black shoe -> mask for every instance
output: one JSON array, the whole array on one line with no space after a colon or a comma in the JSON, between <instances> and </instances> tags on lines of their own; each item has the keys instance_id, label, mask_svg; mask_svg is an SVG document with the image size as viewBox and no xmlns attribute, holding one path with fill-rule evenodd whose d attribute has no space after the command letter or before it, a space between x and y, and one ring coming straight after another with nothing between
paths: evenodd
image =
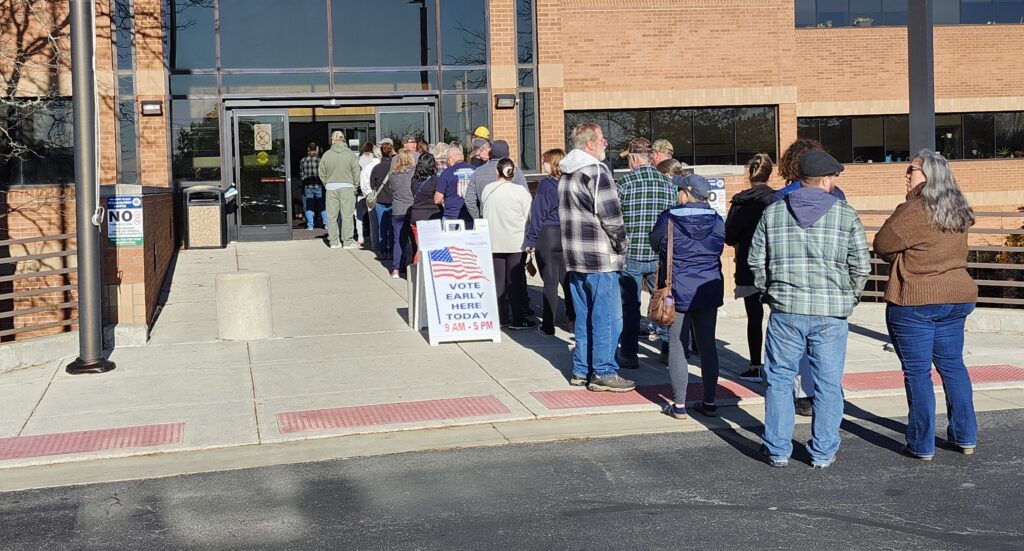
<instances>
[{"instance_id":1,"label":"black shoe","mask_svg":"<svg viewBox=\"0 0 1024 551\"><path fill-rule=\"evenodd\" d=\"M594 377L587 386L588 390L595 391L626 392L634 390L636 385L634 381L623 378L617 375L602 377Z\"/></svg>"},{"instance_id":2,"label":"black shoe","mask_svg":"<svg viewBox=\"0 0 1024 551\"><path fill-rule=\"evenodd\" d=\"M764 380L761 371L761 366L751 366L750 368L742 373L738 376L741 380L754 383L762 383Z\"/></svg>"},{"instance_id":3,"label":"black shoe","mask_svg":"<svg viewBox=\"0 0 1024 551\"><path fill-rule=\"evenodd\" d=\"M899 455L910 458L915 459L922 461L932 461L934 456L924 456L913 453L905 444L898 451Z\"/></svg>"},{"instance_id":4,"label":"black shoe","mask_svg":"<svg viewBox=\"0 0 1024 551\"><path fill-rule=\"evenodd\" d=\"M813 413L813 399L808 397L809 398L800 398L796 399L794 405L796 414L805 417L811 417Z\"/></svg>"},{"instance_id":5,"label":"black shoe","mask_svg":"<svg viewBox=\"0 0 1024 551\"><path fill-rule=\"evenodd\" d=\"M513 322L509 324L507 328L510 330L515 331L531 329L537 327L537 322L532 320L523 320L521 321Z\"/></svg>"},{"instance_id":6,"label":"black shoe","mask_svg":"<svg viewBox=\"0 0 1024 551\"><path fill-rule=\"evenodd\" d=\"M690 410L698 412L705 416L710 417L717 417L717 406L714 404L708 404L702 401L697 401L690 406Z\"/></svg>"},{"instance_id":7,"label":"black shoe","mask_svg":"<svg viewBox=\"0 0 1024 551\"><path fill-rule=\"evenodd\" d=\"M573 374L569 382L571 386L578 387L587 386L589 377L580 377L574 374Z\"/></svg>"},{"instance_id":8,"label":"black shoe","mask_svg":"<svg viewBox=\"0 0 1024 551\"><path fill-rule=\"evenodd\" d=\"M543 325L537 327L538 333L548 336L554 336L555 332L554 328L548 328Z\"/></svg>"},{"instance_id":9,"label":"black shoe","mask_svg":"<svg viewBox=\"0 0 1024 551\"><path fill-rule=\"evenodd\" d=\"M624 358L620 353L616 354L616 359L621 369L639 369L639 359L635 356L631 358Z\"/></svg>"}]
</instances>

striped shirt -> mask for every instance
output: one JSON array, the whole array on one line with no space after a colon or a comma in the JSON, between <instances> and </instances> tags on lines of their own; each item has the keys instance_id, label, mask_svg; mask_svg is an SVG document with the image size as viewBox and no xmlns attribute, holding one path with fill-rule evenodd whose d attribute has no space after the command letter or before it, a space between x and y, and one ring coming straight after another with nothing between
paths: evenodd
<instances>
[{"instance_id":1,"label":"striped shirt","mask_svg":"<svg viewBox=\"0 0 1024 551\"><path fill-rule=\"evenodd\" d=\"M640 262L652 262L658 259L657 253L651 248L648 236L663 211L677 204L678 191L668 178L651 165L645 165L637 168L620 179L618 183L618 192L621 202L625 228L630 243L626 255L629 260Z\"/></svg>"}]
</instances>

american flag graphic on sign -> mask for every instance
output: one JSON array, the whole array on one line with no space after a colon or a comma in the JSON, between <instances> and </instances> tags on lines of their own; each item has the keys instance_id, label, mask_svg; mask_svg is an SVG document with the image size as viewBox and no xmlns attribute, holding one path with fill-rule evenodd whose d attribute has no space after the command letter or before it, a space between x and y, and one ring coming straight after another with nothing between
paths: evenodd
<instances>
[{"instance_id":1,"label":"american flag graphic on sign","mask_svg":"<svg viewBox=\"0 0 1024 551\"><path fill-rule=\"evenodd\" d=\"M431 251L429 255L433 277L448 277L456 279L477 280L487 280L479 265L477 255L471 250L458 247L447 247Z\"/></svg>"}]
</instances>

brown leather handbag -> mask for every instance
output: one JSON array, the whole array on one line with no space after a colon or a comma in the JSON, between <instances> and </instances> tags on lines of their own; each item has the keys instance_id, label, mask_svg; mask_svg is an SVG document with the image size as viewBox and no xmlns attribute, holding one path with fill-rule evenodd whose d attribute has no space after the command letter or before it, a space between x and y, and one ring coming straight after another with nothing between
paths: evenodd
<instances>
[{"instance_id":1,"label":"brown leather handbag","mask_svg":"<svg viewBox=\"0 0 1024 551\"><path fill-rule=\"evenodd\" d=\"M673 253L673 241L674 229L671 219L667 219L668 230L666 263L659 266L656 282L661 282L661 273L665 273L665 285L653 291L648 310L648 318L657 325L669 326L674 323L676 316L672 291Z\"/></svg>"}]
</instances>

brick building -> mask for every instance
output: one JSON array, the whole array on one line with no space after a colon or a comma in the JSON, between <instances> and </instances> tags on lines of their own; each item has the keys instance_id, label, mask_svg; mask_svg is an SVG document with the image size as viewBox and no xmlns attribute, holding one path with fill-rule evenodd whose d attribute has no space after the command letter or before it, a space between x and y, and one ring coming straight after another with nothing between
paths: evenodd
<instances>
[{"instance_id":1,"label":"brick building","mask_svg":"<svg viewBox=\"0 0 1024 551\"><path fill-rule=\"evenodd\" d=\"M904 163L909 158L906 5L898 0L397 0L97 0L97 76L100 94L100 177L109 194L139 195L144 200L145 236L142 246L106 248L105 282L108 323L150 323L162 279L177 247L174 203L182 189L199 184L239 187L238 207L228 215L229 236L242 240L290 239L297 212L293 190L300 158L310 142L326 147L330 131L343 130L352 147L387 136L421 134L429 141L468 140L473 128L483 125L511 145L512 155L528 173L537 170L541 151L566 145L566 132L581 120L601 123L615 153L632 137L667 138L675 144L676 156L706 174L725 176L730 194L743 186L739 168L758 150L776 156L798 136L816 137L848 167L840 182L853 204L862 209L890 209L901 201ZM1024 1L936 0L935 73L938 148L950 158L962 186L978 210L1013 210L1024 201L1024 97L1019 89L1024 66ZM47 160L7 161L0 175L6 194L6 239L27 239L45 232L32 220L51 219L73 229L73 201L24 199L73 195L69 136L51 130L67 127L69 104L58 102L21 125L34 131L21 133L41 143L48 128ZM64 2L51 3L48 13L59 36L67 36ZM59 97L71 94L67 70L57 70L47 82ZM56 314L42 310L5 319L18 327ZM512 109L496 108L497 96L519 99ZM23 255L54 242L17 244ZM15 309L40 308L40 303L16 298ZM43 85L37 81L18 94L39 94ZM18 23L18 13L0 16L7 27ZM270 141L257 143L256 133L267 132ZM24 290L26 279L6 282ZM74 293L51 299L66 303ZM19 271L47 268L19 265Z\"/></svg>"}]
</instances>

